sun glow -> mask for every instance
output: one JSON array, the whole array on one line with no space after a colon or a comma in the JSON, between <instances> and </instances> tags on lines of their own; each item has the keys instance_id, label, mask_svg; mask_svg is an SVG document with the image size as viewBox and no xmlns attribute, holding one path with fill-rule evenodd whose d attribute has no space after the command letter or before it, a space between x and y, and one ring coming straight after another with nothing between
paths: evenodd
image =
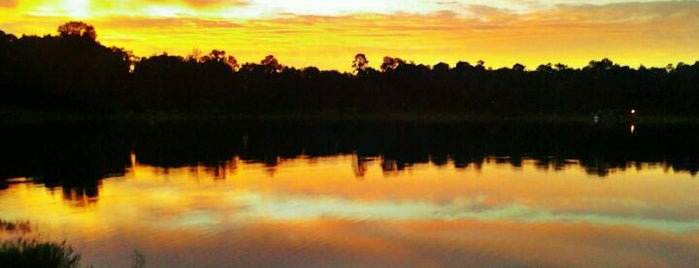
<instances>
[{"instance_id":1,"label":"sun glow","mask_svg":"<svg viewBox=\"0 0 699 268\"><path fill-rule=\"evenodd\" d=\"M89 4L90 4L89 0L65 0L62 6L68 12L66 12L70 17L81 18L88 18L90 14L89 15L90 9Z\"/></svg>"}]
</instances>

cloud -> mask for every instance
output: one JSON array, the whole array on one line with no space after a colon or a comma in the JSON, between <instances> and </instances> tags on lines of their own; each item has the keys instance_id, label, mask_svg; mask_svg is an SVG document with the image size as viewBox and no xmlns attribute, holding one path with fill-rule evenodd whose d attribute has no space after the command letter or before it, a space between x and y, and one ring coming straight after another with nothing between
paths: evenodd
<instances>
[{"instance_id":1,"label":"cloud","mask_svg":"<svg viewBox=\"0 0 699 268\"><path fill-rule=\"evenodd\" d=\"M237 27L242 27L243 25L237 22L229 20L193 18L169 18L147 17L131 17L117 16L113 17L102 18L98 21L101 26L107 28L120 28L131 29L135 30L151 28L181 30L182 28L199 29L203 30L210 29L227 29Z\"/></svg>"},{"instance_id":2,"label":"cloud","mask_svg":"<svg viewBox=\"0 0 699 268\"><path fill-rule=\"evenodd\" d=\"M205 51L216 48L232 51L242 60L256 61L270 52L277 55L284 63L299 67L312 65L323 68L350 68L343 57L351 59L356 52L368 53L371 62L380 62L380 57L391 55L426 64L442 61L454 63L460 60L476 61L483 58L490 67L512 66L516 61L531 67L550 61L581 67L592 59L608 57L622 64L662 66L679 61L692 62L698 58L699 34L699 1L651 2L624 2L609 0L595 2L500 0L487 3L469 0L429 1L429 5L420 6L426 0L411 0L402 5L394 1L329 2L323 5L311 3L307 0L274 1L268 0L177 0L117 1L95 0L90 3L87 22L96 25L101 41L134 50L137 54L148 55L165 51L186 54L196 47ZM57 25L70 19L70 15L45 15L28 12L39 10L22 4L23 9L12 12L0 10L0 16L7 15L0 25L5 32L41 34L54 33ZM293 3L306 6L293 7Z\"/></svg>"},{"instance_id":3,"label":"cloud","mask_svg":"<svg viewBox=\"0 0 699 268\"><path fill-rule=\"evenodd\" d=\"M182 0L182 2L189 6L198 7L222 6L224 6L228 7L233 6L237 7L246 6L250 4L248 1L240 0Z\"/></svg>"},{"instance_id":4,"label":"cloud","mask_svg":"<svg viewBox=\"0 0 699 268\"><path fill-rule=\"evenodd\" d=\"M230 7L232 6L237 7L249 5L249 1L243 0L129 0L120 2L124 3L130 3L136 5L183 5L193 7L210 7L214 6L221 7Z\"/></svg>"},{"instance_id":5,"label":"cloud","mask_svg":"<svg viewBox=\"0 0 699 268\"><path fill-rule=\"evenodd\" d=\"M0 8L11 8L16 7L19 2L19 0L0 0Z\"/></svg>"},{"instance_id":6,"label":"cloud","mask_svg":"<svg viewBox=\"0 0 699 268\"><path fill-rule=\"evenodd\" d=\"M573 15L576 20L597 21L624 22L632 22L641 23L651 21L668 21L680 19L684 20L688 19L687 24L692 26L691 21L697 21L699 18L695 15L699 14L699 2L693 1L683 1L679 2L626 3L619 3L603 5L576 5L562 4L557 6L548 13L558 15L557 18L563 18L564 16Z\"/></svg>"}]
</instances>

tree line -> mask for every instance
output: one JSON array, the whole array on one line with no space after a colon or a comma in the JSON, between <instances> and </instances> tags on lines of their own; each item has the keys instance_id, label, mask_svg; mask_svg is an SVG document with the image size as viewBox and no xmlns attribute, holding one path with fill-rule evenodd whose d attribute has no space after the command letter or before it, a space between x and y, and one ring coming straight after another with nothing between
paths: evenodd
<instances>
[{"instance_id":1,"label":"tree line","mask_svg":"<svg viewBox=\"0 0 699 268\"><path fill-rule=\"evenodd\" d=\"M353 66L353 72L344 73L334 70L321 70L312 66L299 69L281 64L275 56L269 55L257 63L239 64L235 58L222 50L214 50L207 54L193 53L187 57L165 54L138 58L122 48L107 47L96 40L97 34L93 26L80 22L69 22L58 27L58 35L16 37L0 30L0 106L60 111L109 112L135 112L152 111L253 113L313 113L336 112L365 113L390 112L487 114L498 115L583 115L618 116L633 109L646 114L695 116L699 114L699 61L692 64L680 63L663 67L645 67L633 68L619 65L608 59L590 61L589 65L581 68L572 68L560 63L539 65L535 68L528 68L519 63L509 68L494 69L486 67L482 60L474 64L462 61L453 66L442 62L431 66L418 64L396 57L384 57L378 68L372 68L366 56L360 53L347 62Z\"/></svg>"}]
</instances>

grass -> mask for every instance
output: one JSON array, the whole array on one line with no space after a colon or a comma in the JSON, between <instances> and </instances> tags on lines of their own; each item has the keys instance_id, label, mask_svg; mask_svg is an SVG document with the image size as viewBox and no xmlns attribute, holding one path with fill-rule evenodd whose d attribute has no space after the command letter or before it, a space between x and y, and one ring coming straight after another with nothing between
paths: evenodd
<instances>
[{"instance_id":1,"label":"grass","mask_svg":"<svg viewBox=\"0 0 699 268\"><path fill-rule=\"evenodd\" d=\"M13 232L19 231L24 233L31 232L32 228L31 224L27 221L8 221L1 219L0 220L0 231Z\"/></svg>"},{"instance_id":2,"label":"grass","mask_svg":"<svg viewBox=\"0 0 699 268\"><path fill-rule=\"evenodd\" d=\"M33 239L29 240L20 238L20 239L3 242L0 246L0 263L4 267L17 267L15 268L32 267L63 268L78 267L81 258L80 254L76 253L73 248L64 241L60 243L40 241Z\"/></svg>"},{"instance_id":3,"label":"grass","mask_svg":"<svg viewBox=\"0 0 699 268\"><path fill-rule=\"evenodd\" d=\"M35 230L30 222L17 220L11 221L0 219L0 234L4 233L15 234L19 233L21 236L17 239L0 240L0 267L14 267L18 268L31 267L63 268L78 267L81 257L73 248L64 241L60 243L43 241L33 238L31 239L23 238L24 235Z\"/></svg>"},{"instance_id":4,"label":"grass","mask_svg":"<svg viewBox=\"0 0 699 268\"><path fill-rule=\"evenodd\" d=\"M66 241L60 242L43 241L35 238L30 239L22 238L25 234L33 232L35 228L29 221L14 220L16 221L0 219L0 267L25 268L65 268L80 267L81 255L74 250ZM132 256L132 263L131 267L138 268L144 268L146 262L143 254L135 249ZM2 233L16 234L20 234L20 238L13 240L3 240Z\"/></svg>"},{"instance_id":5,"label":"grass","mask_svg":"<svg viewBox=\"0 0 699 268\"><path fill-rule=\"evenodd\" d=\"M132 267L135 268L141 268L145 267L145 259L144 255L137 250L134 250L133 254L133 258Z\"/></svg>"}]
</instances>

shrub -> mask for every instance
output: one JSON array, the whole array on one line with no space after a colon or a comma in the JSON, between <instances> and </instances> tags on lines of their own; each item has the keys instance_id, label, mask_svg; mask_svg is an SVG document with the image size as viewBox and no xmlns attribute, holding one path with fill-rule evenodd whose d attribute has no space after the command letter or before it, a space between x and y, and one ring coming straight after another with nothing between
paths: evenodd
<instances>
[{"instance_id":1,"label":"shrub","mask_svg":"<svg viewBox=\"0 0 699 268\"><path fill-rule=\"evenodd\" d=\"M0 262L3 266L20 268L25 267L55 267L59 268L78 267L81 256L74 251L73 248L64 241L60 243L54 242L46 242L35 240L20 239L16 240L6 241L0 245Z\"/></svg>"}]
</instances>

